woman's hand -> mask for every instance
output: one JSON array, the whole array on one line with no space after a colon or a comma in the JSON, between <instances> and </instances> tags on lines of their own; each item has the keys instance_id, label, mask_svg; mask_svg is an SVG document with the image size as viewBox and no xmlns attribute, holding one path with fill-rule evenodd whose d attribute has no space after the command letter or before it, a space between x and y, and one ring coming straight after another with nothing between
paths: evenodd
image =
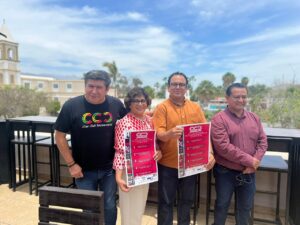
<instances>
[{"instance_id":1,"label":"woman's hand","mask_svg":"<svg viewBox=\"0 0 300 225\"><path fill-rule=\"evenodd\" d=\"M122 170L116 170L116 181L120 189L124 192L129 192L131 188L127 186L126 182L122 179Z\"/></svg>"},{"instance_id":2,"label":"woman's hand","mask_svg":"<svg viewBox=\"0 0 300 225\"><path fill-rule=\"evenodd\" d=\"M210 152L209 161L207 165L206 163L206 168L207 170L211 170L213 167L215 163L216 162L213 154L211 153Z\"/></svg>"},{"instance_id":3,"label":"woman's hand","mask_svg":"<svg viewBox=\"0 0 300 225\"><path fill-rule=\"evenodd\" d=\"M126 182L122 179L118 180L116 180L117 183L120 188L123 192L129 192L131 188L127 186Z\"/></svg>"},{"instance_id":4,"label":"woman's hand","mask_svg":"<svg viewBox=\"0 0 300 225\"><path fill-rule=\"evenodd\" d=\"M154 159L154 160L158 161L162 158L162 154L160 150L156 150L156 151L153 157Z\"/></svg>"}]
</instances>

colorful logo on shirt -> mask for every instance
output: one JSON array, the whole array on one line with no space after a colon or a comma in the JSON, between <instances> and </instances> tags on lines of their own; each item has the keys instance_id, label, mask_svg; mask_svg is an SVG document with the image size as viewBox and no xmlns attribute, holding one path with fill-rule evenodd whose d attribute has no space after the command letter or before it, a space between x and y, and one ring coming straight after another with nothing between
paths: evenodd
<instances>
[{"instance_id":1,"label":"colorful logo on shirt","mask_svg":"<svg viewBox=\"0 0 300 225\"><path fill-rule=\"evenodd\" d=\"M93 114L88 112L82 115L82 122L87 125L94 124L111 123L112 121L112 114L109 112L102 112L104 113L97 112Z\"/></svg>"}]
</instances>

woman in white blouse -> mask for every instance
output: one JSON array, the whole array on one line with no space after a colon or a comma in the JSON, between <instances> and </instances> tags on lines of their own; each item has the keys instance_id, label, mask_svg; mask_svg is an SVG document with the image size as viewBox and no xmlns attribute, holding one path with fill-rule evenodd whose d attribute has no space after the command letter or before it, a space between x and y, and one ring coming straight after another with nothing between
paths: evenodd
<instances>
[{"instance_id":1,"label":"woman in white blouse","mask_svg":"<svg viewBox=\"0 0 300 225\"><path fill-rule=\"evenodd\" d=\"M126 181L125 162L124 158L125 140L125 133L128 131L153 130L153 127L151 118L145 114L146 109L150 106L151 100L146 92L141 88L133 88L128 93L124 101L126 109L129 111L127 115L117 122L115 129L115 154L113 166L116 172L116 181L119 187L119 199L121 214L121 225L142 225L142 217L144 213L149 188L149 184L145 184L137 186L131 188L127 186ZM158 161L162 156L161 152L157 148L153 158Z\"/></svg>"}]
</instances>

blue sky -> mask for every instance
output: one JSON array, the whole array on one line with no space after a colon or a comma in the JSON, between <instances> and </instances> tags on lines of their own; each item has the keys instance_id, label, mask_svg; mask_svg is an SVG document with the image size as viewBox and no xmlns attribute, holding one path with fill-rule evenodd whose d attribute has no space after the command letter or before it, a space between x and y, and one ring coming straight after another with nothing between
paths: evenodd
<instances>
[{"instance_id":1,"label":"blue sky","mask_svg":"<svg viewBox=\"0 0 300 225\"><path fill-rule=\"evenodd\" d=\"M19 49L22 72L52 75L58 76L81 77L83 73L91 69L103 69L102 64L107 61L115 61L121 74L131 77L140 77L145 84L153 84L175 71L181 71L190 76L194 75L197 79L194 86L203 80L210 80L217 85L222 84L222 76L228 71L234 73L239 81L244 75L250 78L250 84L262 83L269 85L294 81L300 84L300 1L274 0L184 0L80 0L13 0L9 1L0 1L0 19L5 19L6 24L15 40L20 45Z\"/></svg>"}]
</instances>

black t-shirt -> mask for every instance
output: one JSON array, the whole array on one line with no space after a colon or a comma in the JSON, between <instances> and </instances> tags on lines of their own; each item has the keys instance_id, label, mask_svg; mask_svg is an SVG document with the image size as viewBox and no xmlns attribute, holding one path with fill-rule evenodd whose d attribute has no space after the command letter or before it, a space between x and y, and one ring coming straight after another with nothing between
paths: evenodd
<instances>
[{"instance_id":1,"label":"black t-shirt","mask_svg":"<svg viewBox=\"0 0 300 225\"><path fill-rule=\"evenodd\" d=\"M71 134L72 154L75 161L77 163L81 166L83 170L106 169L112 167L112 162L114 155L114 129L116 121L121 118L126 114L126 110L120 100L111 96L106 96L106 100L101 104L92 104L87 101L84 96L78 96L67 101L63 106L55 124L55 129L62 132Z\"/></svg>"}]
</instances>

